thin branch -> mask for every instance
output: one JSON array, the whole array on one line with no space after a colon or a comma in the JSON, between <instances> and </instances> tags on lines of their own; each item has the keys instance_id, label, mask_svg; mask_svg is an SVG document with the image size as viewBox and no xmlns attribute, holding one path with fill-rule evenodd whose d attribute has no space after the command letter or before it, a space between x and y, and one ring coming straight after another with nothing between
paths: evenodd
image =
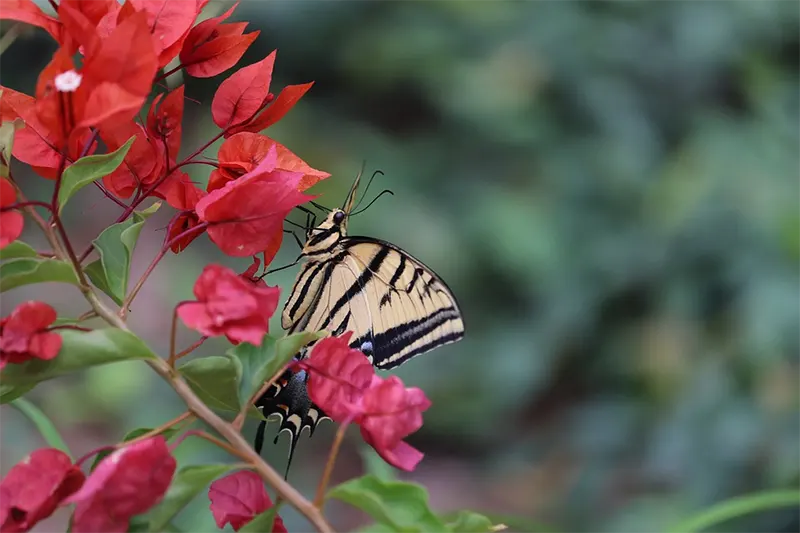
<instances>
[{"instance_id":1,"label":"thin branch","mask_svg":"<svg viewBox=\"0 0 800 533\"><path fill-rule=\"evenodd\" d=\"M167 252L174 243L196 232L199 233L205 230L207 224L203 223L193 227L183 232L164 244L159 252L152 261L134 287L125 299L119 313L120 318L124 318L130 305L142 287L144 283Z\"/></svg>"},{"instance_id":2,"label":"thin branch","mask_svg":"<svg viewBox=\"0 0 800 533\"><path fill-rule=\"evenodd\" d=\"M166 381L170 384L192 413L220 434L243 459L252 465L254 469L269 486L273 487L280 496L307 518L320 533L330 533L334 531L321 512L298 491L287 482L253 450L251 446L235 428L217 415L196 395L183 378L161 358L145 360L147 364ZM126 331L130 331L125 322L102 303L92 291L88 291L85 295L96 312L111 325Z\"/></svg>"},{"instance_id":3,"label":"thin branch","mask_svg":"<svg viewBox=\"0 0 800 533\"><path fill-rule=\"evenodd\" d=\"M323 474L318 485L314 501L314 505L321 513L325 500L325 494L330 478L335 463L349 422L345 422L340 425L335 436Z\"/></svg>"},{"instance_id":4,"label":"thin branch","mask_svg":"<svg viewBox=\"0 0 800 533\"><path fill-rule=\"evenodd\" d=\"M35 210L31 205L24 208L27 213L41 229L57 257L61 258L65 258L65 253L52 228ZM19 198L23 204L28 201L17 184L12 175L9 169L9 177L15 187L18 199Z\"/></svg>"},{"instance_id":5,"label":"thin branch","mask_svg":"<svg viewBox=\"0 0 800 533\"><path fill-rule=\"evenodd\" d=\"M175 418L129 441L126 441L117 445L118 448L128 446L134 443L139 442L160 434L184 421L194 418L194 416L190 411L186 411Z\"/></svg>"},{"instance_id":6,"label":"thin branch","mask_svg":"<svg viewBox=\"0 0 800 533\"><path fill-rule=\"evenodd\" d=\"M204 343L209 337L207 336L203 336L197 341L185 349L175 355L174 360L176 361L189 354Z\"/></svg>"}]
</instances>

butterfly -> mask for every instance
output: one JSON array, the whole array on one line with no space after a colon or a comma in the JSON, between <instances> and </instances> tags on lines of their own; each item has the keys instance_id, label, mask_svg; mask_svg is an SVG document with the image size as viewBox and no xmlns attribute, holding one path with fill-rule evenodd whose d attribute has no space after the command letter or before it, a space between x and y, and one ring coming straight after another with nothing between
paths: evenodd
<instances>
[{"instance_id":1,"label":"butterfly","mask_svg":"<svg viewBox=\"0 0 800 533\"><path fill-rule=\"evenodd\" d=\"M443 280L431 269L396 245L376 238L347 235L347 224L351 215L362 171L356 177L341 209L332 209L320 225L309 222L299 261L304 260L282 312L282 326L288 333L326 331L335 337L352 330L350 346L363 352L374 366L381 369L395 368L412 358L463 338L464 324L457 301ZM282 432L288 431L291 436L287 474L300 435L307 427L310 437L319 423L328 417L310 400L306 387L308 372L288 370L255 404L264 417L277 416L281 424L275 443ZM267 421L262 421L256 436L255 449L260 454ZM301 350L294 359L304 359L312 344Z\"/></svg>"}]
</instances>

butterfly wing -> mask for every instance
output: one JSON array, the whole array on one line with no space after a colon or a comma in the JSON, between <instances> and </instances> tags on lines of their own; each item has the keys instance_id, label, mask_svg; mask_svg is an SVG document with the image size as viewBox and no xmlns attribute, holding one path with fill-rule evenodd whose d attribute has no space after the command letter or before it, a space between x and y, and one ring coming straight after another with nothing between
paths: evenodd
<instances>
[{"instance_id":1,"label":"butterfly wing","mask_svg":"<svg viewBox=\"0 0 800 533\"><path fill-rule=\"evenodd\" d=\"M385 241L364 237L343 237L341 241L341 249L327 261L306 263L298 274L291 295L284 308L281 325L290 332L329 330L335 337L349 330L354 332L350 346L363 351L375 366L386 369L394 368L411 358L463 338L464 324L457 302L449 288L432 270L403 250ZM256 403L265 417L275 415L281 419L280 432L289 431L292 439L289 456L290 463L300 434L307 427L312 435L317 424L328 417L308 399L306 386L308 377L305 372L289 373ZM303 358L311 346L307 346L297 358ZM263 441L263 423L257 441Z\"/></svg>"}]
</instances>

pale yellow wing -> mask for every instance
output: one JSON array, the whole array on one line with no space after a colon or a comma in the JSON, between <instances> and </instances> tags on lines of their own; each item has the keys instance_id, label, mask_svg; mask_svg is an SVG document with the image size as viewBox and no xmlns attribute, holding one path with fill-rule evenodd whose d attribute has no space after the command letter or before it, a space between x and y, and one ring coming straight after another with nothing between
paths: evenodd
<instances>
[{"instance_id":1,"label":"pale yellow wing","mask_svg":"<svg viewBox=\"0 0 800 533\"><path fill-rule=\"evenodd\" d=\"M342 252L325 263L307 263L299 274L291 295L284 309L283 324L290 332L327 330L336 335L353 330L351 346L362 350L378 368L391 368L444 344L455 342L463 337L464 324L457 302L448 287L432 270L396 246L376 239L360 237L342 238Z\"/></svg>"}]
</instances>

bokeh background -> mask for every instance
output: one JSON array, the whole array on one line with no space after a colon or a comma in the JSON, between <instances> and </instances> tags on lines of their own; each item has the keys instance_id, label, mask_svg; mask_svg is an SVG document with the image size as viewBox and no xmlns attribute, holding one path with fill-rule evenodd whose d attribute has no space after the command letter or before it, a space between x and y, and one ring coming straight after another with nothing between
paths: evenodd
<instances>
[{"instance_id":1,"label":"bokeh background","mask_svg":"<svg viewBox=\"0 0 800 533\"><path fill-rule=\"evenodd\" d=\"M800 4L792 1L557 2L463 1L328 2L244 1L232 17L262 32L239 65L251 64L278 48L273 87L315 80L315 86L290 114L267 132L314 166L334 175L314 189L326 205L339 205L362 162L387 174L374 182L371 195L386 187L394 191L350 223L351 232L390 240L425 261L447 281L460 300L467 327L466 339L410 362L398 372L407 383L423 388L433 402L422 429L408 440L427 455L415 472L400 477L425 484L437 511L465 508L522 518L508 521L518 531L660 531L680 518L728 497L771 488L797 487L800 481L798 397L800 213L798 185ZM131 362L41 384L29 397L53 419L77 455L120 439L132 427L157 425L182 412L176 396L144 365ZM224 257L204 236L183 253L166 257L131 310L130 325L162 353L167 349L171 308L190 296L193 282L206 263L220 262L242 271L249 262ZM45 32L24 30L2 55L2 84L30 93L55 48ZM210 98L225 75L209 80L185 79L188 97L183 146L187 154L217 132L209 113ZM114 206L90 189L73 206L67 220L81 249L117 214ZM311 495L334 433L329 422L299 446L290 480ZM42 442L29 423L10 407L2 407L2 472ZM22 299L46 298L68 317L86 311L72 287L22 287L3 295L3 315ZM800 525L796 508L725 523L723 531L797 531ZM146 225L136 252L133 276L139 276L160 245L170 209L164 209ZM335 470L336 481L359 475L371 462L354 430ZM206 443L189 440L177 450L181 463L228 460ZM176 522L184 530L200 531L214 525L201 497ZM330 505L331 520L340 530L363 526L367 518L345 506ZM266 446L265 456L282 471L288 443ZM32 197L45 194L49 182L25 174L24 188ZM298 251L290 238L272 266L290 263ZM296 268L267 278L288 293ZM309 530L299 515L285 512L290 532ZM38 527L39 532L64 527L63 512ZM198 354L220 354L228 345L209 341ZM205 16L218 14L230 4L212 1ZM178 345L187 345L197 337L182 328ZM197 167L192 178L204 182L209 167ZM31 230L24 238L44 245Z\"/></svg>"}]
</instances>

